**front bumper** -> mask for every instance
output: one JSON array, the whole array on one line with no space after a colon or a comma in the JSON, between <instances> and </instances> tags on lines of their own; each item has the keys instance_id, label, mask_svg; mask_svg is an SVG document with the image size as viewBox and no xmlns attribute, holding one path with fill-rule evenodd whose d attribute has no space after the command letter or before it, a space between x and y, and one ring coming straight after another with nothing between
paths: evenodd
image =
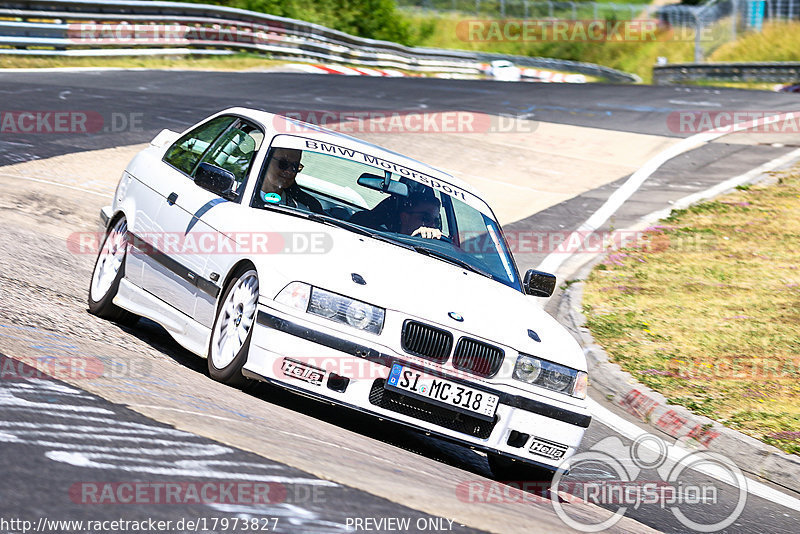
<instances>
[{"instance_id":1,"label":"front bumper","mask_svg":"<svg viewBox=\"0 0 800 534\"><path fill-rule=\"evenodd\" d=\"M554 469L566 469L563 460L575 453L591 420L588 409L559 406L546 398L507 392L481 383L451 376L391 349L350 335L332 323L330 327L315 323L305 318L288 314L261 304L248 358L243 370L245 376L275 383L297 392L396 422L481 451L499 454ZM420 401L384 389L383 384L394 361L418 368L434 375L497 395L500 401L493 421L486 421ZM556 460L530 451L534 439L562 445L563 456ZM292 376L284 371L284 360L300 362L313 369L304 376Z\"/></svg>"}]
</instances>

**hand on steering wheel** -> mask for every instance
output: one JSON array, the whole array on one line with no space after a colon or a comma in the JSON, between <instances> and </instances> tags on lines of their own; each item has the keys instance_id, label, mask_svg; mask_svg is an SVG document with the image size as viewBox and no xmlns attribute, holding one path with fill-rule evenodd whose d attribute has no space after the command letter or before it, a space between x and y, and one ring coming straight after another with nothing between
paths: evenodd
<instances>
[{"instance_id":1,"label":"hand on steering wheel","mask_svg":"<svg viewBox=\"0 0 800 534\"><path fill-rule=\"evenodd\" d=\"M443 235L440 229L432 228L422 226L416 229L410 236L419 236L423 238L430 239L442 239Z\"/></svg>"}]
</instances>

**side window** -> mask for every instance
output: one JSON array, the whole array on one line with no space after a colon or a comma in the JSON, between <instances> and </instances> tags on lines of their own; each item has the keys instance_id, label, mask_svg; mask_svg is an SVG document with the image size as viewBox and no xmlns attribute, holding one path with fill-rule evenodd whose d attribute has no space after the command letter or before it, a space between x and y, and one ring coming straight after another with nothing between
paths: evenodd
<instances>
[{"instance_id":1,"label":"side window","mask_svg":"<svg viewBox=\"0 0 800 534\"><path fill-rule=\"evenodd\" d=\"M229 126L236 118L228 116L220 116L196 128L183 136L168 149L163 160L185 173L191 175L202 156L217 136Z\"/></svg>"},{"instance_id":2,"label":"side window","mask_svg":"<svg viewBox=\"0 0 800 534\"><path fill-rule=\"evenodd\" d=\"M257 152L264 139L264 133L256 126L239 118L236 123L222 134L204 154L200 163L208 163L232 173L235 178L234 190L239 193Z\"/></svg>"}]
</instances>

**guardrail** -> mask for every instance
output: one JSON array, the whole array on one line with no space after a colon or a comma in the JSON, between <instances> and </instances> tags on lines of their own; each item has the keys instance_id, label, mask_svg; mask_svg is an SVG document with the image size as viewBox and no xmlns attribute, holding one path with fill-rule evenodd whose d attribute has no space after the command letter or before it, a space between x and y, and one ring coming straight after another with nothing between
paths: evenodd
<instances>
[{"instance_id":1,"label":"guardrail","mask_svg":"<svg viewBox=\"0 0 800 534\"><path fill-rule=\"evenodd\" d=\"M704 80L720 81L765 82L787 83L800 82L800 62L767 62L757 63L717 63L695 64L674 64L663 66L655 66L653 72L653 80L656 85Z\"/></svg>"},{"instance_id":2,"label":"guardrail","mask_svg":"<svg viewBox=\"0 0 800 534\"><path fill-rule=\"evenodd\" d=\"M312 23L234 8L190 3L130 0L107 2L95 0L20 0L0 3L0 51L6 54L55 55L121 55L127 51L131 54L193 54L252 52L267 54L274 58L301 61L322 61L424 72L479 73L484 64L501 58L523 66L580 73L616 82L639 82L638 76L607 67L574 61L405 46L395 43L358 37Z\"/></svg>"}]
</instances>

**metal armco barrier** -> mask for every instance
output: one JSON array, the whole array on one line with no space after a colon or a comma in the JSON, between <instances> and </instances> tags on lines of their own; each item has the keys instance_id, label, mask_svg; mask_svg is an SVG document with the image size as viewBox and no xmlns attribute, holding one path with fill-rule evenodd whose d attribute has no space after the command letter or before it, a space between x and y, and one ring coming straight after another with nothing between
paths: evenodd
<instances>
[{"instance_id":1,"label":"metal armco barrier","mask_svg":"<svg viewBox=\"0 0 800 534\"><path fill-rule=\"evenodd\" d=\"M301 61L321 61L425 72L443 72L469 74L479 73L483 64L500 59L509 60L521 66L585 74L616 82L639 82L638 76L599 65L563 60L404 46L400 44L357 37L312 23L228 7L174 2L70 0L23 0L0 3L0 36L0 53L40 55L122 55L126 50L133 54L192 54L251 52L267 54L274 58Z\"/></svg>"},{"instance_id":2,"label":"metal armco barrier","mask_svg":"<svg viewBox=\"0 0 800 534\"><path fill-rule=\"evenodd\" d=\"M716 63L694 64L676 64L654 67L653 78L655 85L661 85L701 80L724 81L759 82L770 82L783 83L800 82L800 62L764 62L762 63Z\"/></svg>"}]
</instances>

